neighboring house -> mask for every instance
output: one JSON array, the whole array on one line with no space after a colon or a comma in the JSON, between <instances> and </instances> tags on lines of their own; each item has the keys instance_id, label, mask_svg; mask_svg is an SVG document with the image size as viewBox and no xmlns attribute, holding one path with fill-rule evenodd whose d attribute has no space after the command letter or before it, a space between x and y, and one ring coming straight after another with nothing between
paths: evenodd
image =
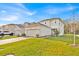
<instances>
[{"instance_id":1,"label":"neighboring house","mask_svg":"<svg viewBox=\"0 0 79 59\"><path fill-rule=\"evenodd\" d=\"M43 24L51 28L53 30L51 31L56 30L59 32L59 35L64 35L64 21L62 19L58 18L50 18L52 19L48 19L40 21L39 23Z\"/></svg>"},{"instance_id":2,"label":"neighboring house","mask_svg":"<svg viewBox=\"0 0 79 59\"><path fill-rule=\"evenodd\" d=\"M33 23L25 27L26 32L26 36L30 37L28 36L32 37L36 37L38 34L39 37L44 36L48 36L54 33L52 32L51 34L51 28L42 24L38 23Z\"/></svg>"},{"instance_id":3,"label":"neighboring house","mask_svg":"<svg viewBox=\"0 0 79 59\"><path fill-rule=\"evenodd\" d=\"M10 33L14 33L14 35L22 35L24 32L25 31L23 25L19 24L9 24L1 26L1 31L3 32Z\"/></svg>"}]
</instances>

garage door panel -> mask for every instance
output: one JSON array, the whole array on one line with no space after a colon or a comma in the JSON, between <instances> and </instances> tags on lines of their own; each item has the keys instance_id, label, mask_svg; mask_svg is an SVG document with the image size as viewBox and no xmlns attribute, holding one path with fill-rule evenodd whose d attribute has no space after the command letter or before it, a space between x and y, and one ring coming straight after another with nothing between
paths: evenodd
<instances>
[{"instance_id":1,"label":"garage door panel","mask_svg":"<svg viewBox=\"0 0 79 59\"><path fill-rule=\"evenodd\" d=\"M35 29L36 30L28 30L27 34L28 32L28 36L34 36L35 37L38 33L39 35L40 31Z\"/></svg>"}]
</instances>

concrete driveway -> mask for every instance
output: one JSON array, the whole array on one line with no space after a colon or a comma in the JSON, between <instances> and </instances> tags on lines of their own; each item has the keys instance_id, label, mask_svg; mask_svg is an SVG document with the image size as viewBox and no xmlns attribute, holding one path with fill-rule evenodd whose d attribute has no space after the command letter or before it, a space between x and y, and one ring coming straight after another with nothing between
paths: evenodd
<instances>
[{"instance_id":1,"label":"concrete driveway","mask_svg":"<svg viewBox=\"0 0 79 59\"><path fill-rule=\"evenodd\" d=\"M9 43L15 42L27 39L28 38L21 37L17 37L19 38L12 38L10 39L0 40L0 45L6 44Z\"/></svg>"},{"instance_id":2,"label":"concrete driveway","mask_svg":"<svg viewBox=\"0 0 79 59\"><path fill-rule=\"evenodd\" d=\"M78 37L79 37L79 35L75 35Z\"/></svg>"}]
</instances>

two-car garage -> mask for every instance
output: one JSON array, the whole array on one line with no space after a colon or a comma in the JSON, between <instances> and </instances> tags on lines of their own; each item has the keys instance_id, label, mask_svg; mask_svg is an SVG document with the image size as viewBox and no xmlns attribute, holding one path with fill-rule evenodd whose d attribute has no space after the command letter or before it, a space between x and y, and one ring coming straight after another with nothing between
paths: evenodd
<instances>
[{"instance_id":1,"label":"two-car garage","mask_svg":"<svg viewBox=\"0 0 79 59\"><path fill-rule=\"evenodd\" d=\"M26 36L28 36L35 37L40 34L40 30L38 29L29 29L28 31L27 29Z\"/></svg>"},{"instance_id":2,"label":"two-car garage","mask_svg":"<svg viewBox=\"0 0 79 59\"><path fill-rule=\"evenodd\" d=\"M37 23L39 24L34 24L30 25L27 27L26 28L25 33L26 31L26 36L31 37L35 37L40 36L38 37L51 35L51 28L48 27L44 25Z\"/></svg>"}]
</instances>

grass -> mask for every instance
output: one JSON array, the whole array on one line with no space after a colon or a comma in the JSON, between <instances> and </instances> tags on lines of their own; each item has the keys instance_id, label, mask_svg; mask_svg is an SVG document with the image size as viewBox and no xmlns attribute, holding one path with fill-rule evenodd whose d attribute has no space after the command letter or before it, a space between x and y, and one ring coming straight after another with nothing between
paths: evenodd
<instances>
[{"instance_id":1,"label":"grass","mask_svg":"<svg viewBox=\"0 0 79 59\"><path fill-rule=\"evenodd\" d=\"M4 45L0 45L0 55L3 55L1 56L9 54L13 54L17 56L79 56L79 47L74 48L76 47L72 47L68 44L70 44L74 41L72 41L73 37L73 35L65 35L60 37L56 37L42 38L32 38L17 42L13 43L6 44ZM77 39L76 42L79 43L79 38L77 37L75 38Z\"/></svg>"},{"instance_id":2,"label":"grass","mask_svg":"<svg viewBox=\"0 0 79 59\"><path fill-rule=\"evenodd\" d=\"M58 41L66 42L68 44L73 44L74 36L75 35L69 34L65 34L64 36L61 36L55 37L56 36L52 37L48 37L47 39L55 41L53 40ZM77 35L76 38L76 44L79 44L79 37Z\"/></svg>"},{"instance_id":3,"label":"grass","mask_svg":"<svg viewBox=\"0 0 79 59\"><path fill-rule=\"evenodd\" d=\"M17 36L11 36L5 35L4 37L0 38L0 40L8 39L13 38L17 38Z\"/></svg>"}]
</instances>

